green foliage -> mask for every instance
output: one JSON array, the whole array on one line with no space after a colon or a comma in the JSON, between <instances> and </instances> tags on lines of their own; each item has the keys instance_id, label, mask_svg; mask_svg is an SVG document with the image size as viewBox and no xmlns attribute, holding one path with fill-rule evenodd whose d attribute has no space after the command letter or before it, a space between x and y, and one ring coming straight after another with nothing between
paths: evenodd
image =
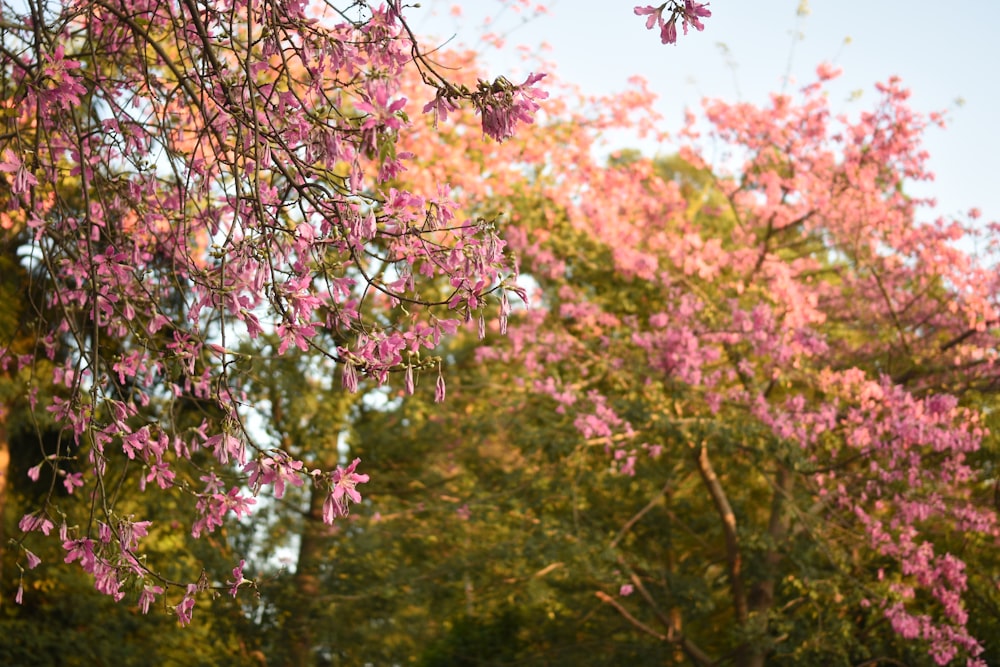
<instances>
[{"instance_id":1,"label":"green foliage","mask_svg":"<svg viewBox=\"0 0 1000 667\"><path fill-rule=\"evenodd\" d=\"M157 607L144 616L135 606L135 594L120 604L93 589L93 583L77 571L59 567L58 553L42 551L38 555L56 565L42 565L25 577L24 604L10 605L14 595L13 586L3 586L4 605L0 610L0 664L28 667L58 665L88 667L94 665L181 666L253 665L255 661L241 636L250 637L248 625L237 607L225 599L201 606L195 611L199 621L188 628L179 627L172 611Z\"/></svg>"},{"instance_id":2,"label":"green foliage","mask_svg":"<svg viewBox=\"0 0 1000 667\"><path fill-rule=\"evenodd\" d=\"M58 542L33 534L22 544L43 560L37 568L28 571L21 549L12 541L3 553L3 579L0 594L0 664L25 666L64 665L198 665L205 666L254 664L249 621L242 608L226 596L200 602L195 612L198 622L182 629L165 599L144 616L137 606L139 589L129 590L121 603L95 590L93 578L77 569L63 567L64 552ZM170 528L175 518L191 511L191 507L148 507L148 498L134 488L128 495L135 500L122 507L136 511L141 506L154 521L145 553L153 561L173 564L164 568L164 575L176 575L198 563L220 565L212 560L226 557L202 542L186 538ZM17 523L26 508L36 506L39 487L48 488L44 478L32 485L25 471L39 459L39 448L59 434L51 429L41 434L19 425L24 415L16 411L11 416L11 475L3 508L3 534L18 535ZM67 496L59 479L52 486L70 523L85 520L89 509L84 495ZM13 604L18 586L23 586L23 604Z\"/></svg>"}]
</instances>

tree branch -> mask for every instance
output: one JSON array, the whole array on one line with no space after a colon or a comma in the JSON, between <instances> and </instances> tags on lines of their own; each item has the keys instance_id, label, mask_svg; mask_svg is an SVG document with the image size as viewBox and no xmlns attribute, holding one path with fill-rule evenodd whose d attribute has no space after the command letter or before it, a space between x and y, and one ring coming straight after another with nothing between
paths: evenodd
<instances>
[{"instance_id":1,"label":"tree branch","mask_svg":"<svg viewBox=\"0 0 1000 667\"><path fill-rule=\"evenodd\" d=\"M620 555L617 560L621 566L628 571L630 579L640 594L652 609L654 614L660 622L667 630L667 641L673 644L679 645L682 650L694 662L706 666L715 664L715 660L683 635L679 617L672 618L663 613L636 572L632 570Z\"/></svg>"},{"instance_id":2,"label":"tree branch","mask_svg":"<svg viewBox=\"0 0 1000 667\"><path fill-rule=\"evenodd\" d=\"M620 541L643 516L653 509L656 505L660 504L661 500L668 492L671 486L669 481L647 504L632 517L625 524L609 545L611 548L615 548Z\"/></svg>"},{"instance_id":3,"label":"tree branch","mask_svg":"<svg viewBox=\"0 0 1000 667\"><path fill-rule=\"evenodd\" d=\"M699 445L689 443L701 477L713 500L722 523L726 544L726 553L730 579L730 585L737 621L743 626L748 618L748 608L746 592L742 574L742 557L740 552L735 515L719 480L710 462L704 441Z\"/></svg>"},{"instance_id":4,"label":"tree branch","mask_svg":"<svg viewBox=\"0 0 1000 667\"><path fill-rule=\"evenodd\" d=\"M596 591L595 595L603 602L610 605L616 609L622 617L639 630L661 641L665 642L669 641L668 637L658 632L633 616L616 600L613 597L602 591Z\"/></svg>"},{"instance_id":5,"label":"tree branch","mask_svg":"<svg viewBox=\"0 0 1000 667\"><path fill-rule=\"evenodd\" d=\"M767 573L752 586L749 600L751 609L755 611L766 611L772 607L778 566L783 558L779 546L786 538L789 527L786 517L786 505L795 478L785 466L779 466L773 484L773 495L767 533L771 542L766 552L765 561L767 565Z\"/></svg>"},{"instance_id":6,"label":"tree branch","mask_svg":"<svg viewBox=\"0 0 1000 667\"><path fill-rule=\"evenodd\" d=\"M669 637L658 632L633 616L626 610L622 604L603 591L596 591L595 594L601 601L614 607L625 620L641 631L659 640L673 644L679 644L684 651L694 662L705 667L712 667L716 662L683 636Z\"/></svg>"}]
</instances>

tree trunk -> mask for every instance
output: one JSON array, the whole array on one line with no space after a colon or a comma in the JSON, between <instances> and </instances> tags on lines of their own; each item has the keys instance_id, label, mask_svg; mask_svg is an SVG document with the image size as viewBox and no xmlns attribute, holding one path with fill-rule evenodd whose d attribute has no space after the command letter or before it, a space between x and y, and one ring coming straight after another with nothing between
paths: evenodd
<instances>
[{"instance_id":1,"label":"tree trunk","mask_svg":"<svg viewBox=\"0 0 1000 667\"><path fill-rule=\"evenodd\" d=\"M0 405L0 581L3 581L3 563L5 558L6 544L5 528L7 508L8 479L10 472L10 448L7 435L6 421L7 411L6 406ZM0 608L3 604L3 596L0 596Z\"/></svg>"},{"instance_id":2,"label":"tree trunk","mask_svg":"<svg viewBox=\"0 0 1000 667\"><path fill-rule=\"evenodd\" d=\"M768 527L768 534L771 547L765 555L766 574L751 587L748 603L750 614L749 622L755 624L754 634L763 637L768 631L767 615L774 603L774 593L782 556L780 547L788 533L789 527L786 514L787 497L791 490L795 478L782 465L776 474ZM739 667L764 667L767 651L757 649L748 651L738 662Z\"/></svg>"},{"instance_id":3,"label":"tree trunk","mask_svg":"<svg viewBox=\"0 0 1000 667\"><path fill-rule=\"evenodd\" d=\"M676 604L672 604L669 610L669 623L668 637L672 640L683 635L683 619L680 606ZM685 664L686 660L683 648L680 642L675 642L673 652L673 663L677 665ZM673 545L671 545L667 552L667 560L666 565L669 576L673 577L676 570L675 558ZM673 591L671 591L671 597L675 597Z\"/></svg>"},{"instance_id":4,"label":"tree trunk","mask_svg":"<svg viewBox=\"0 0 1000 667\"><path fill-rule=\"evenodd\" d=\"M315 620L320 614L321 568L328 551L331 528L322 522L322 510L326 492L314 485L310 488L309 508L303 522L295 573L293 580L295 589L294 605L287 623L291 648L289 667L309 667L315 663L314 653L317 643Z\"/></svg>"}]
</instances>

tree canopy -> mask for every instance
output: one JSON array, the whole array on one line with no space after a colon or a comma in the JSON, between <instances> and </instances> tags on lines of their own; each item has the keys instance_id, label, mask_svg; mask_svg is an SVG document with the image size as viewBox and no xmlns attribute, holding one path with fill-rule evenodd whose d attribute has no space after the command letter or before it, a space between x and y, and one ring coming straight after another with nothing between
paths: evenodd
<instances>
[{"instance_id":1,"label":"tree canopy","mask_svg":"<svg viewBox=\"0 0 1000 667\"><path fill-rule=\"evenodd\" d=\"M821 64L812 83L759 105L712 100L669 136L641 82L613 97L585 99L569 85L535 72L518 84L480 72L474 52L423 49L398 3L321 8L297 1L29 2L22 9L0 4L2 264L0 321L3 583L4 659L40 665L75 633L141 638L156 650L138 654L121 642L79 660L203 664L780 664L988 664L1000 659L995 470L998 308L997 225L968 216L926 220L929 201L912 196L912 184L931 179L920 137L942 117L914 111L899 79L878 83L876 104L854 117L836 114L825 91L838 71ZM635 7L666 44L712 15L703 3ZM601 152L601 136L620 129L670 150Z\"/></svg>"}]
</instances>

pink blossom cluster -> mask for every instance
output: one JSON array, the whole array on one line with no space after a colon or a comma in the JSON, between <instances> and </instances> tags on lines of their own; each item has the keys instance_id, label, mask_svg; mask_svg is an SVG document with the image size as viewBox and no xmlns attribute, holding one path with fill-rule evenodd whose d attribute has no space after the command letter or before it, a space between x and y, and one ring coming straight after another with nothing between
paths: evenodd
<instances>
[{"instance_id":1,"label":"pink blossom cluster","mask_svg":"<svg viewBox=\"0 0 1000 667\"><path fill-rule=\"evenodd\" d=\"M661 43L666 44L676 44L677 36L676 21L681 20L684 34L688 33L688 27L691 26L700 32L705 28L700 19L711 17L711 11L707 8L710 3L700 3L693 0L669 0L658 7L650 6L635 6L634 13L639 16L647 16L646 29L652 29L657 26L660 28ZM664 13L669 8L669 18L664 19Z\"/></svg>"},{"instance_id":2,"label":"pink blossom cluster","mask_svg":"<svg viewBox=\"0 0 1000 667\"><path fill-rule=\"evenodd\" d=\"M535 114L540 107L537 101L548 98L548 93L535 85L547 75L543 73L532 73L520 84L515 85L504 77L499 77L491 83L480 80L475 90L469 91L464 88L457 90L453 86L439 87L436 97L423 108L424 113L433 113L435 124L440 120L446 119L449 113L457 110L456 98L468 98L481 118L483 134L498 142L502 142L512 137L520 123L533 123Z\"/></svg>"}]
</instances>

